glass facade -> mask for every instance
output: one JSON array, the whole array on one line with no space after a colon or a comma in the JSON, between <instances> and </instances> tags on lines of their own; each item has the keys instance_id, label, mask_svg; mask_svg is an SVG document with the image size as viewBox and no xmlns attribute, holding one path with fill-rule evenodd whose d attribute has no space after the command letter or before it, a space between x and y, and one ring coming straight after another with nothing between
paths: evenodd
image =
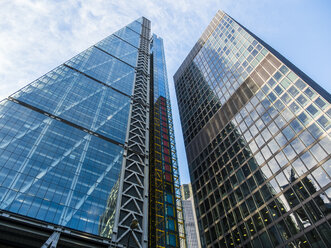
<instances>
[{"instance_id":1,"label":"glass facade","mask_svg":"<svg viewBox=\"0 0 331 248\"><path fill-rule=\"evenodd\" d=\"M6 229L6 235L0 235L0 243L21 246L32 241L35 247L56 247L57 242L62 247L94 247L186 247L177 160L163 45L163 41L155 35L150 38L150 21L142 17L99 42L0 102L0 232ZM17 243L14 237L17 231L25 230L26 220L31 225L27 232L22 231ZM156 228L149 229L148 221L158 224ZM14 225L9 221L19 222L21 229ZM132 223L137 223L137 227L132 230Z\"/></svg>"},{"instance_id":2,"label":"glass facade","mask_svg":"<svg viewBox=\"0 0 331 248\"><path fill-rule=\"evenodd\" d=\"M133 88L141 26L141 19L134 22L81 53L33 82L1 102L0 115L0 209L96 235L110 237L113 223L101 221L104 214L114 215L117 204L107 204L110 198L116 202L117 194L112 194L117 188L121 169L130 108L130 98ZM104 231L107 225L108 232Z\"/></svg>"},{"instance_id":3,"label":"glass facade","mask_svg":"<svg viewBox=\"0 0 331 248\"><path fill-rule=\"evenodd\" d=\"M226 14L220 10L174 76L180 114L197 212L202 245L206 247L330 247L330 217L331 177L330 162L330 120L331 114L330 95L276 51Z\"/></svg>"},{"instance_id":4,"label":"glass facade","mask_svg":"<svg viewBox=\"0 0 331 248\"><path fill-rule=\"evenodd\" d=\"M185 184L181 185L181 190L183 201L182 199L184 216L185 228L186 234L187 246L191 248L201 248L198 229L196 214L193 197L192 188L191 184Z\"/></svg>"},{"instance_id":5,"label":"glass facade","mask_svg":"<svg viewBox=\"0 0 331 248\"><path fill-rule=\"evenodd\" d=\"M167 75L163 45L163 40L153 34L151 46L151 65L152 71L151 73L150 104L152 111L150 118L150 171L149 188L150 186L149 215L149 247L186 247L182 208L178 167L172 118L171 110L170 97L168 87Z\"/></svg>"}]
</instances>

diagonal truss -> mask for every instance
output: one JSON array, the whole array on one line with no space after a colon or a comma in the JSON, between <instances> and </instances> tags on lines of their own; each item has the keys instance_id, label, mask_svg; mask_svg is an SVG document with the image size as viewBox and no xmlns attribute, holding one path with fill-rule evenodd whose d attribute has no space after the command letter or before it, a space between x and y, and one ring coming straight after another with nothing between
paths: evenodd
<instances>
[{"instance_id":1,"label":"diagonal truss","mask_svg":"<svg viewBox=\"0 0 331 248\"><path fill-rule=\"evenodd\" d=\"M11 196L4 194L2 198L1 208L4 209L9 206L12 202L31 188L35 183L39 181L48 173L58 165L64 159L69 155L82 144L85 142L85 147L81 156L79 166L77 166L75 177L79 177L78 169L80 172L81 161L83 161L82 156L85 156L89 142L91 138L91 134L87 134L79 140L68 150L59 158L54 161L50 166L39 172L37 176L27 184L18 192L14 195ZM120 108L102 122L95 129L96 131L105 125L107 121L108 121L112 118L124 108L129 104L127 103ZM45 121L46 125L43 129L48 129L54 119L46 119ZM30 153L33 154L37 148L39 144L38 139L35 143L33 148ZM24 161L24 162L20 169L22 173L27 165L28 161ZM17 174L17 177L12 181L11 185L15 185L19 178L21 174ZM95 115L95 119L92 126L95 127L96 123L96 119L98 115ZM71 188L73 190L73 184Z\"/></svg>"},{"instance_id":2,"label":"diagonal truss","mask_svg":"<svg viewBox=\"0 0 331 248\"><path fill-rule=\"evenodd\" d=\"M86 201L87 199L94 191L103 180L104 178L109 172L113 167L119 160L122 156L122 154L118 154L112 163L108 165L108 166L104 172L100 175L96 181L83 197L80 200L76 205L73 211L66 215L64 219L62 221L61 225L65 226Z\"/></svg>"},{"instance_id":3,"label":"diagonal truss","mask_svg":"<svg viewBox=\"0 0 331 248\"><path fill-rule=\"evenodd\" d=\"M75 102L71 102L62 109L67 97L75 85L77 79L69 80L70 84L65 85L65 92L60 96L52 113L47 113L40 109L36 111L49 117L36 124L32 124L29 128L18 135L10 144L37 130L38 132L26 158L20 166L19 171L10 183L10 189L19 182L21 173L28 169L32 155L37 152L43 139L51 129L54 120L64 121L60 115L74 108L88 99L101 94L100 100L90 130L85 130L87 134L77 140L58 157L54 157L52 163L46 168L41 169L31 181L26 181L19 191L12 195L8 192L0 196L1 208L5 209L24 193L28 192L31 187L41 180L54 169L67 157L75 151L82 149L77 166L71 182L70 188L65 200L65 206L62 212L59 225L66 226L73 217L113 168L123 157L122 151L108 164L106 168L74 206L74 210L70 210L68 206L73 203L74 192L83 168L84 161L92 139L91 131L97 131L116 115L130 104L130 117L128 123L119 193L117 204L118 208L115 214L115 226L112 240L119 244L119 247L125 246L130 235L134 247L147 247L148 223L148 178L149 144L149 67L150 23L147 19L143 18L142 28L139 48L137 58L137 65L135 69L135 80L131 103L126 103L111 113L107 118L102 121L97 120L103 101L107 101L105 87L92 92ZM57 230L48 238L42 247L56 247L63 230ZM57 82L50 79L48 83L46 78L42 78L36 88L41 88L42 84L52 85ZM14 99L19 95L13 95L7 99L24 106L24 100ZM133 218L138 220L138 226L132 233L130 227ZM127 72L112 82L109 86L120 81L133 72ZM134 52L129 51L122 55L129 58ZM30 83L25 89L29 92L33 90ZM2 143L0 148L5 148L9 143ZM82 63L82 68L86 66L87 60ZM55 80L56 76L45 75ZM70 70L75 69L67 66ZM97 80L100 84L106 85Z\"/></svg>"},{"instance_id":4,"label":"diagonal truss","mask_svg":"<svg viewBox=\"0 0 331 248\"><path fill-rule=\"evenodd\" d=\"M149 62L150 30L150 21L143 17L143 22L137 64L135 81L133 97L130 109L130 118L127 132L126 145L121 175L121 183L119 189L119 197L117 203L117 209L116 213L112 239L122 245L126 245L131 235L130 243L136 247L147 247L148 237L148 179L149 131ZM132 231L130 226L133 219L138 220L138 227Z\"/></svg>"}]
</instances>

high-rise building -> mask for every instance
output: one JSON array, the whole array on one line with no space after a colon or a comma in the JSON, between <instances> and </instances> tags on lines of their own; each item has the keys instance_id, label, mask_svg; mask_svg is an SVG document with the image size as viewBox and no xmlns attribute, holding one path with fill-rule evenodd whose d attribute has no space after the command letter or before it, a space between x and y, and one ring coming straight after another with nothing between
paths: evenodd
<instances>
[{"instance_id":1,"label":"high-rise building","mask_svg":"<svg viewBox=\"0 0 331 248\"><path fill-rule=\"evenodd\" d=\"M169 91L168 86L167 75L163 45L163 40L153 34L151 48L151 64L150 111L150 131L149 142L150 146L149 187L149 247L186 247L180 187L179 173L178 169L175 140L173 126Z\"/></svg>"},{"instance_id":2,"label":"high-rise building","mask_svg":"<svg viewBox=\"0 0 331 248\"><path fill-rule=\"evenodd\" d=\"M330 227L331 209L330 124L331 110L330 105L331 95L322 88L280 54L224 12L219 11L182 64L174 76L180 115L197 213L202 247L331 247L331 231Z\"/></svg>"},{"instance_id":3,"label":"high-rise building","mask_svg":"<svg viewBox=\"0 0 331 248\"><path fill-rule=\"evenodd\" d=\"M178 173L170 104L162 39L154 35L150 37L150 21L142 17L99 42L5 99L0 104L0 243L15 247L127 247L148 247L150 242L157 247L184 247L185 239L182 215ZM149 229L151 223L157 223L156 232L162 231L162 238Z\"/></svg>"},{"instance_id":4,"label":"high-rise building","mask_svg":"<svg viewBox=\"0 0 331 248\"><path fill-rule=\"evenodd\" d=\"M198 228L196 214L193 195L192 188L191 184L182 184L181 187L182 202L183 208L184 217L185 229L187 245L188 248L201 248L200 237L199 233L198 232Z\"/></svg>"}]
</instances>

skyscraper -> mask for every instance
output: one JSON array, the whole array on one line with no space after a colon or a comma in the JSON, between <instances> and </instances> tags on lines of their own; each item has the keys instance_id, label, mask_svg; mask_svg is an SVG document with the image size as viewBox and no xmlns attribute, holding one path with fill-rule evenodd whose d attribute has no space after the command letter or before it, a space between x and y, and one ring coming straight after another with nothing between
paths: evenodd
<instances>
[{"instance_id":1,"label":"skyscraper","mask_svg":"<svg viewBox=\"0 0 331 248\"><path fill-rule=\"evenodd\" d=\"M202 247L331 247L330 210L331 186L330 151L330 94L322 88L280 54L224 12L218 12L180 67L174 77L179 108L192 185L196 206Z\"/></svg>"},{"instance_id":2,"label":"skyscraper","mask_svg":"<svg viewBox=\"0 0 331 248\"><path fill-rule=\"evenodd\" d=\"M181 187L182 202L184 215L185 228L187 245L190 248L201 248L200 237L199 239L200 236L198 232L198 228L196 214L193 197L192 187L191 184L183 184Z\"/></svg>"},{"instance_id":3,"label":"skyscraper","mask_svg":"<svg viewBox=\"0 0 331 248\"><path fill-rule=\"evenodd\" d=\"M149 200L149 247L186 247L182 207L181 202L180 183L176 152L175 141L172 118L165 60L163 45L163 40L155 35L153 35L151 48L151 75L150 100L150 105L151 109L150 114L150 155Z\"/></svg>"},{"instance_id":4,"label":"skyscraper","mask_svg":"<svg viewBox=\"0 0 331 248\"><path fill-rule=\"evenodd\" d=\"M150 21L142 17L111 35L54 69L1 102L0 111L0 243L8 244L12 247L56 247L57 243L61 247L147 247L151 233L149 229L149 221L157 218L148 210L154 207L155 186L148 187L154 179L155 155L162 154L161 169L167 183L161 188L162 198L173 211L172 215L164 210L160 213L164 220L163 226L164 236L163 243L155 243L161 247L179 247L180 242L184 239L177 167L169 96L166 76L166 71L162 40L156 36L150 37ZM151 137L159 137L162 132L162 146L153 145Z\"/></svg>"}]
</instances>

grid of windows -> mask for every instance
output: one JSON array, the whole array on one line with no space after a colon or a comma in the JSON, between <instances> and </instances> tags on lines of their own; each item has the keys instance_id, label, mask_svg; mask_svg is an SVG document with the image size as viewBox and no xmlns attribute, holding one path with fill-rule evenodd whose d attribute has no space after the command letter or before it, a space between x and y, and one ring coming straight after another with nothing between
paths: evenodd
<instances>
[{"instance_id":1,"label":"grid of windows","mask_svg":"<svg viewBox=\"0 0 331 248\"><path fill-rule=\"evenodd\" d=\"M28 85L0 103L0 209L32 218L96 235L111 238L118 194L120 171L121 171L130 107L132 90L134 82L141 27L141 23L136 21L76 56Z\"/></svg>"},{"instance_id":2,"label":"grid of windows","mask_svg":"<svg viewBox=\"0 0 331 248\"><path fill-rule=\"evenodd\" d=\"M178 101L180 114L183 121L183 130L185 143L188 144L199 131L209 120L213 116L220 106L226 102L247 77L248 74L252 72L263 59L267 53L266 49L252 37L247 34L239 25L231 20L227 22L223 19L193 60L190 66L176 83L176 93L181 96ZM193 104L186 104L189 102L198 103L198 107ZM185 82L189 80L191 84L185 84Z\"/></svg>"},{"instance_id":3,"label":"grid of windows","mask_svg":"<svg viewBox=\"0 0 331 248\"><path fill-rule=\"evenodd\" d=\"M150 100L151 111L150 120L151 118L150 127L151 132L150 137L150 142L149 191L149 247L186 247L183 217L183 211L181 202L180 187L177 159L175 144L169 92L166 73L165 58L163 47L163 40L154 35L151 48L152 56L151 63L152 61L152 80Z\"/></svg>"},{"instance_id":4,"label":"grid of windows","mask_svg":"<svg viewBox=\"0 0 331 248\"><path fill-rule=\"evenodd\" d=\"M285 247L330 247L331 192L330 134L330 120L331 114L330 99L325 99L293 69L270 52L262 42L252 36L241 26L225 14L219 18L218 23L201 49L175 79L176 89L186 147L190 153L190 146L198 146L199 153L188 154L190 171L201 235L202 245L210 247ZM202 103L214 103L205 93L196 104L187 104L188 89L192 89L199 80L205 85L210 95L218 98L214 112ZM226 110L226 120L217 120L215 112ZM242 92L239 88L246 83L249 87ZM202 123L201 118L195 119L201 113L206 114Z\"/></svg>"},{"instance_id":5,"label":"grid of windows","mask_svg":"<svg viewBox=\"0 0 331 248\"><path fill-rule=\"evenodd\" d=\"M27 86L10 97L23 102L49 113L62 118L83 127L115 140L121 143L125 142L126 128L130 105L130 98L121 93L99 83L65 66L60 66Z\"/></svg>"},{"instance_id":6,"label":"grid of windows","mask_svg":"<svg viewBox=\"0 0 331 248\"><path fill-rule=\"evenodd\" d=\"M193 197L192 189L192 185L190 184L184 184L181 186L181 190L183 198L182 203L183 201L183 208L185 224L186 238L188 247L193 248L201 248L198 229L196 214Z\"/></svg>"},{"instance_id":7,"label":"grid of windows","mask_svg":"<svg viewBox=\"0 0 331 248\"><path fill-rule=\"evenodd\" d=\"M187 243L188 247L192 248L196 248L200 247L198 243L197 235L196 224L195 226L196 221L194 217L195 213L193 210L193 203L192 199L194 198L191 198L187 200L183 200L183 207L185 223L185 229L187 237Z\"/></svg>"},{"instance_id":8,"label":"grid of windows","mask_svg":"<svg viewBox=\"0 0 331 248\"><path fill-rule=\"evenodd\" d=\"M99 222L100 215L106 210L106 202L109 194L109 188L113 187L118 179L122 158L123 148L51 118L12 102L6 100L1 104L0 113L1 117L0 122L1 133L0 144L1 163L0 172L0 180L1 184L0 191L0 208L12 212L79 230L91 233L98 234ZM115 209L107 209L109 212Z\"/></svg>"}]
</instances>

